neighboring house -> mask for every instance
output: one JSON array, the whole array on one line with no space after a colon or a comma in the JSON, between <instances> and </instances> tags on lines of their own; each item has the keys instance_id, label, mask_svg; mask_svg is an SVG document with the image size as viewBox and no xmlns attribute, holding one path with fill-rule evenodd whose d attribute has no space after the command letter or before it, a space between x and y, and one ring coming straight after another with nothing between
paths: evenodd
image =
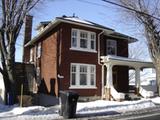
<instances>
[{"instance_id":1,"label":"neighboring house","mask_svg":"<svg viewBox=\"0 0 160 120\"><path fill-rule=\"evenodd\" d=\"M136 78L137 82L136 86L138 91L139 87L139 82L140 78L139 70L147 67L153 67L153 63L129 59L128 56L128 44L138 41L136 39L123 34L119 33L114 30L98 24L85 20L79 18L74 16L72 17L63 16L61 17L57 17L54 21L42 22L40 24L37 28L39 34L31 40L31 35L32 17L27 17L28 21L26 20L24 57L23 58L24 62L34 63L37 71L37 86L39 86L39 91L42 92L47 93L58 96L60 90L73 90L77 92L81 96L100 96L110 98L111 95L115 99L124 99L124 93L129 92L129 86L128 73L130 67L136 70Z\"/></svg>"}]
</instances>

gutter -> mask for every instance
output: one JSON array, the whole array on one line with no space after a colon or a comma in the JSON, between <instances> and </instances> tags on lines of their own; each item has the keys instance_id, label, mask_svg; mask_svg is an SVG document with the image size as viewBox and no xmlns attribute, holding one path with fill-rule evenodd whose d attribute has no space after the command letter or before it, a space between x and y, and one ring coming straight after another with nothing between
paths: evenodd
<instances>
[{"instance_id":1,"label":"gutter","mask_svg":"<svg viewBox=\"0 0 160 120\"><path fill-rule=\"evenodd\" d=\"M104 88L104 64L101 64L100 61L100 37L104 32L104 30L98 34L98 64L102 66L101 70L102 69L101 79L102 83L101 93L101 97L103 100Z\"/></svg>"},{"instance_id":2,"label":"gutter","mask_svg":"<svg viewBox=\"0 0 160 120\"><path fill-rule=\"evenodd\" d=\"M102 65L100 62L100 37L104 32L104 30L98 34L98 64L101 65Z\"/></svg>"}]
</instances>

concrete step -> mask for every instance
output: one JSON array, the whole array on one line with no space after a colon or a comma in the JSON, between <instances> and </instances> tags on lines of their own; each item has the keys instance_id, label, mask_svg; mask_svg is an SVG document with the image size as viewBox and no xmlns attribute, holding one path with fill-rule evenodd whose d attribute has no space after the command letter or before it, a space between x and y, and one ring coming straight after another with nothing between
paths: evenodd
<instances>
[{"instance_id":1,"label":"concrete step","mask_svg":"<svg viewBox=\"0 0 160 120\"><path fill-rule=\"evenodd\" d=\"M137 95L134 93L125 93L125 100L140 100L141 98L141 96Z\"/></svg>"}]
</instances>

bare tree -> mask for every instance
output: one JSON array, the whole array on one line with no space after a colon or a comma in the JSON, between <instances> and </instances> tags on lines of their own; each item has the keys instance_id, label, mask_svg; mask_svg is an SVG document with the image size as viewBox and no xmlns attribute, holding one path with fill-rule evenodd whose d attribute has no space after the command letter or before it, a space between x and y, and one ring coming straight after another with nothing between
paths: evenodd
<instances>
[{"instance_id":1,"label":"bare tree","mask_svg":"<svg viewBox=\"0 0 160 120\"><path fill-rule=\"evenodd\" d=\"M29 13L29 12L40 0L1 0L0 7L0 47L1 59L2 67L0 67L0 72L3 74L6 91L11 93L13 95L13 99L15 100L16 86L15 66L15 46L17 39L18 36L23 25L25 16Z\"/></svg>"},{"instance_id":2,"label":"bare tree","mask_svg":"<svg viewBox=\"0 0 160 120\"><path fill-rule=\"evenodd\" d=\"M159 87L158 91L160 96L160 17L160 1L158 0L119 0L119 3L122 8L125 8L125 12L137 21L137 23L143 27L146 40L147 40L147 44L149 49L150 55L155 66L156 71L157 75L157 82ZM116 4L117 2L117 0L116 0Z\"/></svg>"},{"instance_id":3,"label":"bare tree","mask_svg":"<svg viewBox=\"0 0 160 120\"><path fill-rule=\"evenodd\" d=\"M145 50L146 43L145 45L144 41L138 41L140 42L132 43L129 47L129 58L137 59L142 60L146 60L144 59L148 58L148 52L146 48ZM133 80L134 78L135 80L135 70L130 70L129 73L129 81ZM150 72L145 71L147 72L145 72L142 74L140 75L143 76L144 76Z\"/></svg>"}]
</instances>

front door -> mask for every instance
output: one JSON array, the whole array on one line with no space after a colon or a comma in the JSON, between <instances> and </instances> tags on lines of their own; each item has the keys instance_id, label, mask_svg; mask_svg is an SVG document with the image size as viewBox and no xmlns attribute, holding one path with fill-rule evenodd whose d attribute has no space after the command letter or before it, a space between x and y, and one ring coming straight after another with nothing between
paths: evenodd
<instances>
[{"instance_id":1,"label":"front door","mask_svg":"<svg viewBox=\"0 0 160 120\"><path fill-rule=\"evenodd\" d=\"M113 73L113 85L116 90L118 89L118 85L117 76L117 72L115 70Z\"/></svg>"}]
</instances>

